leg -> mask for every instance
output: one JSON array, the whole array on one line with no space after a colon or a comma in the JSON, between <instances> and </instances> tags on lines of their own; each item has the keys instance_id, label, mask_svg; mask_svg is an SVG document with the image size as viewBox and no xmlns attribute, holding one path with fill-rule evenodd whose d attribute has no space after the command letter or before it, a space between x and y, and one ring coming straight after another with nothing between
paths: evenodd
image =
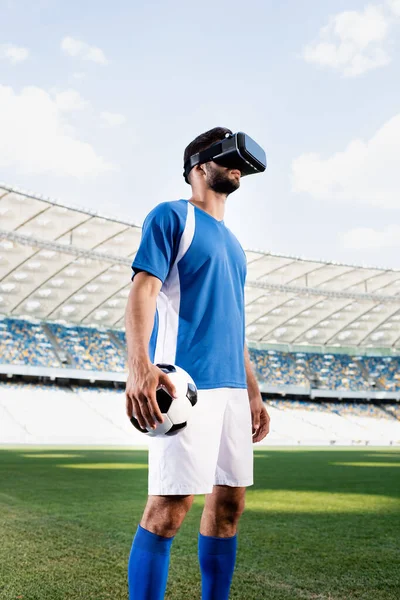
<instances>
[{"instance_id":1,"label":"leg","mask_svg":"<svg viewBox=\"0 0 400 600\"><path fill-rule=\"evenodd\" d=\"M206 496L205 506L203 511L200 528L200 533L205 536L211 536L225 538L235 536L238 522L243 512L245 504L245 487L232 487L220 485L215 485L213 489L213 493Z\"/></svg>"},{"instance_id":2,"label":"leg","mask_svg":"<svg viewBox=\"0 0 400 600\"><path fill-rule=\"evenodd\" d=\"M253 457L251 415L247 389L224 389L221 393L225 394L227 401L219 449L219 453L215 475L213 493L207 497L202 519L199 538L199 558L202 576L202 600L228 600L235 563L237 543L236 529L240 516L244 510L245 488L253 483Z\"/></svg>"},{"instance_id":3,"label":"leg","mask_svg":"<svg viewBox=\"0 0 400 600\"><path fill-rule=\"evenodd\" d=\"M169 564L170 550L173 538L179 529L193 501L193 496L149 496L144 513L133 542L129 559L128 568L129 600L163 600L167 582Z\"/></svg>"},{"instance_id":4,"label":"leg","mask_svg":"<svg viewBox=\"0 0 400 600\"><path fill-rule=\"evenodd\" d=\"M238 521L244 509L245 495L245 487L233 487L218 485L213 488L213 493L207 496L200 525L199 546L199 557L202 579L202 600L224 600L228 599L236 559L237 539L236 534Z\"/></svg>"},{"instance_id":5,"label":"leg","mask_svg":"<svg viewBox=\"0 0 400 600\"><path fill-rule=\"evenodd\" d=\"M185 429L175 436L160 436L149 439L149 476L148 487L149 499L132 546L128 572L130 600L163 600L168 574L169 557L172 541L193 501L193 494L206 494L212 492L219 450L222 425L226 399L216 402L214 390L199 390L197 403L193 408L193 415ZM213 416L210 422L210 412Z\"/></svg>"},{"instance_id":6,"label":"leg","mask_svg":"<svg viewBox=\"0 0 400 600\"><path fill-rule=\"evenodd\" d=\"M156 496L154 495L149 497L140 523L141 527L157 535L169 538L174 536L178 531L187 513L193 504L194 495L180 496L176 495L166 496Z\"/></svg>"}]
</instances>

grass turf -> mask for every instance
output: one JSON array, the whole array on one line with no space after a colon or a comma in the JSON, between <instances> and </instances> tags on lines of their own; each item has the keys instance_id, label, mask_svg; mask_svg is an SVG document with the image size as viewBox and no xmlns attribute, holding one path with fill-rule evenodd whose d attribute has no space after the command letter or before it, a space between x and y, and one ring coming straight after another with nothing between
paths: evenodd
<instances>
[{"instance_id":1,"label":"grass turf","mask_svg":"<svg viewBox=\"0 0 400 600\"><path fill-rule=\"evenodd\" d=\"M255 486L248 490L246 511L240 523L238 559L230 598L244 600L399 600L400 594L400 451L387 449L269 449L255 451ZM126 565L133 535L146 500L147 456L145 451L109 449L24 448L0 449L0 600L127 600ZM166 597L170 600L194 600L200 598L200 580L197 559L197 533L203 498L198 497L173 545L169 580Z\"/></svg>"}]
</instances>

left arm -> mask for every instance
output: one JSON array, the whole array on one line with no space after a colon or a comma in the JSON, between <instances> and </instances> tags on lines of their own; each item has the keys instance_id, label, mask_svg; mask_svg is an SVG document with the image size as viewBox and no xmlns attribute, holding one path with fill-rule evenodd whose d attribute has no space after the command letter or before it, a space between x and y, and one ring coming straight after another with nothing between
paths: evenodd
<instances>
[{"instance_id":1,"label":"left arm","mask_svg":"<svg viewBox=\"0 0 400 600\"><path fill-rule=\"evenodd\" d=\"M258 442L265 438L269 431L270 419L264 403L263 402L259 388L251 363L247 346L245 343L244 350L245 365L247 382L247 387L250 405L252 420L253 443Z\"/></svg>"}]
</instances>

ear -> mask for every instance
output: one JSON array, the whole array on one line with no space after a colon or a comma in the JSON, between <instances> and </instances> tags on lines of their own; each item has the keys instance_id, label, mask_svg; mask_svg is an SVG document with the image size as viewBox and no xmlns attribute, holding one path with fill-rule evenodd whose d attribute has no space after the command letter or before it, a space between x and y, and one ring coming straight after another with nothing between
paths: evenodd
<instances>
[{"instance_id":1,"label":"ear","mask_svg":"<svg viewBox=\"0 0 400 600\"><path fill-rule=\"evenodd\" d=\"M198 169L199 175L206 176L207 172L206 167L206 163L202 163L197 165L196 166L197 171Z\"/></svg>"},{"instance_id":2,"label":"ear","mask_svg":"<svg viewBox=\"0 0 400 600\"><path fill-rule=\"evenodd\" d=\"M191 186L196 185L202 180L205 181L206 179L207 172L205 164L198 164L193 167L190 172L188 176L188 179Z\"/></svg>"}]
</instances>

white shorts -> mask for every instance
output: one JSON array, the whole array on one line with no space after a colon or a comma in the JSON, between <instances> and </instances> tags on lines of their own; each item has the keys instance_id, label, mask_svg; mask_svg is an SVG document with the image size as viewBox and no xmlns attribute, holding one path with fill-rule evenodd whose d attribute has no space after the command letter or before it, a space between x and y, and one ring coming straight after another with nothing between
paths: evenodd
<instances>
[{"instance_id":1,"label":"white shorts","mask_svg":"<svg viewBox=\"0 0 400 600\"><path fill-rule=\"evenodd\" d=\"M227 485L233 487L249 486L253 484L253 455L251 414L247 390L235 388L198 390L198 399L187 427L174 436L168 436L149 438L149 470L148 489L149 495L186 495L211 493L214 485Z\"/></svg>"}]
</instances>

